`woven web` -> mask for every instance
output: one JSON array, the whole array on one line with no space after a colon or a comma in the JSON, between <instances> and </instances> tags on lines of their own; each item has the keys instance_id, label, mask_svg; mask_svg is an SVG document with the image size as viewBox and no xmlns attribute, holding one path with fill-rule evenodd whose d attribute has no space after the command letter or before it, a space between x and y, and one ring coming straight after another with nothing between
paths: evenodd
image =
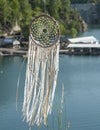
<instances>
[{"instance_id":1,"label":"woven web","mask_svg":"<svg viewBox=\"0 0 100 130\"><path fill-rule=\"evenodd\" d=\"M59 29L57 24L55 20L49 16L47 15L40 15L40 16L34 19L33 20L32 22L30 31L32 35L33 39L37 44L43 47L47 47L52 45L56 43L57 43L59 36Z\"/></svg>"}]
</instances>

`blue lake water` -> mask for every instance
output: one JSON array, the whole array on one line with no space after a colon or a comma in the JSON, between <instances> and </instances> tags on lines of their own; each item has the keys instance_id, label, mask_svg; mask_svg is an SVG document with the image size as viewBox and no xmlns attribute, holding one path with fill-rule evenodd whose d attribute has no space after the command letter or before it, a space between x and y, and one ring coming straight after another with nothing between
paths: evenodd
<instances>
[{"instance_id":1,"label":"blue lake water","mask_svg":"<svg viewBox=\"0 0 100 130\"><path fill-rule=\"evenodd\" d=\"M90 35L95 36L100 42L100 27L93 27L95 28L91 28L86 32L81 35L83 36L92 36Z\"/></svg>"},{"instance_id":2,"label":"blue lake water","mask_svg":"<svg viewBox=\"0 0 100 130\"><path fill-rule=\"evenodd\" d=\"M51 115L48 118L48 125L46 126L40 126L39 128L35 126L32 127L32 130L100 130L100 56L76 56L60 55L60 59L59 60L60 64L59 68L59 72L56 91L55 95L53 111ZM29 130L29 127L27 123L22 121L22 114L21 110L23 101L23 94L25 77L26 61L25 62L21 68L24 58L15 56L17 57L0 57L0 130ZM18 112L16 112L16 86L18 78L20 72L21 70L21 76L19 89L18 108ZM94 29L87 32L82 35L85 36L93 35L98 39L100 40L99 33L100 35L100 30L98 29ZM62 84L64 84L64 100L63 109L62 113L60 113L61 107Z\"/></svg>"}]
</instances>

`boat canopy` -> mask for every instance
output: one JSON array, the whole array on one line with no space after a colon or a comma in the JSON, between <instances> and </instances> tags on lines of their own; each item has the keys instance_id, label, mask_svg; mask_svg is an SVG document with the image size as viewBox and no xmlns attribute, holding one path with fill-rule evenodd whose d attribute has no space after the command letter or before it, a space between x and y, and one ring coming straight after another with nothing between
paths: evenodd
<instances>
[{"instance_id":1,"label":"boat canopy","mask_svg":"<svg viewBox=\"0 0 100 130\"><path fill-rule=\"evenodd\" d=\"M70 43L88 43L86 44L90 43L92 44L97 43L95 44L99 43L97 39L93 36L88 36L86 37L82 37L74 38L70 38L68 39Z\"/></svg>"},{"instance_id":2,"label":"boat canopy","mask_svg":"<svg viewBox=\"0 0 100 130\"><path fill-rule=\"evenodd\" d=\"M69 48L100 48L100 44L94 44L88 43L90 44L70 44L66 47Z\"/></svg>"}]
</instances>

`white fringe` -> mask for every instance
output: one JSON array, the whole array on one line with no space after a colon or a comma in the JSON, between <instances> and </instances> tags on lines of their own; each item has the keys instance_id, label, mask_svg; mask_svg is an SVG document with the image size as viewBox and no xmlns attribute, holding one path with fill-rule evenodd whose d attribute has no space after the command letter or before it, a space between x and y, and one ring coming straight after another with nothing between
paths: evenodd
<instances>
[{"instance_id":1,"label":"white fringe","mask_svg":"<svg viewBox=\"0 0 100 130\"><path fill-rule=\"evenodd\" d=\"M26 76L24 92L24 98L22 111L23 113L24 120L29 123L30 127L31 126L35 124L39 125L43 122L46 126L46 122L48 115L49 114L50 114L52 110L52 108L54 97L56 86L57 79L59 67L59 44L54 45L51 47L47 48L43 48L35 44L32 39L32 37L30 34L29 43L28 59L27 63Z\"/></svg>"}]
</instances>

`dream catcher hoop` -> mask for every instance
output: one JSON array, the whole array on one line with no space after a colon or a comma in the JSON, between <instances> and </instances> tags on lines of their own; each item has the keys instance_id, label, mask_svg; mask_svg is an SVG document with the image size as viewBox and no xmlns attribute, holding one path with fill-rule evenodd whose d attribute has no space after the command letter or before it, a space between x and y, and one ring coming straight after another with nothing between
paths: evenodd
<instances>
[{"instance_id":1,"label":"dream catcher hoop","mask_svg":"<svg viewBox=\"0 0 100 130\"><path fill-rule=\"evenodd\" d=\"M28 58L26 71L26 75L24 91L24 97L23 106L22 110L24 119L28 122L30 126L34 125L35 124L39 125L42 123L44 123L46 125L48 114L50 114L52 110L53 102L56 86L57 78L59 67L59 28L57 23L56 20L49 16L49 15L44 14L34 18L30 26L29 46L28 54Z\"/></svg>"}]
</instances>

